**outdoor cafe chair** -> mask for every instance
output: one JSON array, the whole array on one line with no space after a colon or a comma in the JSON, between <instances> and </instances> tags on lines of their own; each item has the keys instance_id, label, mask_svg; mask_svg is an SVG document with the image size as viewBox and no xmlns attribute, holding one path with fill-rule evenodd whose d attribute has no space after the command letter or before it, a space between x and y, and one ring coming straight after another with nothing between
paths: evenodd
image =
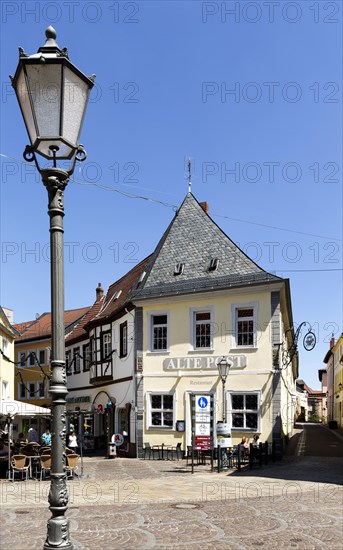
<instances>
[{"instance_id":1,"label":"outdoor cafe chair","mask_svg":"<svg viewBox=\"0 0 343 550\"><path fill-rule=\"evenodd\" d=\"M67 475L67 477L70 477L73 478L75 474L78 478L77 469L78 471L78 465L79 455L77 454L67 454L66 459L66 464L65 468Z\"/></svg>"},{"instance_id":2,"label":"outdoor cafe chair","mask_svg":"<svg viewBox=\"0 0 343 550\"><path fill-rule=\"evenodd\" d=\"M168 447L166 450L167 454L167 458L169 458L170 456L171 460L173 460L175 456L177 460L181 459L182 457L181 442L179 442L176 446Z\"/></svg>"},{"instance_id":3,"label":"outdoor cafe chair","mask_svg":"<svg viewBox=\"0 0 343 550\"><path fill-rule=\"evenodd\" d=\"M159 459L160 457L160 447L158 446L154 446L152 447L149 443L145 443L144 446L144 459L145 459L147 454L148 454L148 458L150 459L152 455L153 459L154 459L156 453Z\"/></svg>"},{"instance_id":4,"label":"outdoor cafe chair","mask_svg":"<svg viewBox=\"0 0 343 550\"><path fill-rule=\"evenodd\" d=\"M151 447L149 443L144 443L143 452L144 450L144 458L145 460L147 455L150 460L152 452L152 451Z\"/></svg>"},{"instance_id":5,"label":"outdoor cafe chair","mask_svg":"<svg viewBox=\"0 0 343 550\"><path fill-rule=\"evenodd\" d=\"M15 474L17 473L21 473L21 478L24 479L24 473L25 475L25 480L28 480L28 476L29 470L30 465L29 460L26 455L20 454L16 454L18 455L13 455L11 459L11 469L9 473L9 477L13 482L15 479Z\"/></svg>"},{"instance_id":6,"label":"outdoor cafe chair","mask_svg":"<svg viewBox=\"0 0 343 550\"><path fill-rule=\"evenodd\" d=\"M21 447L21 454L23 454L27 456L39 456L39 448L38 448L29 444L25 445L26 446Z\"/></svg>"},{"instance_id":7,"label":"outdoor cafe chair","mask_svg":"<svg viewBox=\"0 0 343 550\"><path fill-rule=\"evenodd\" d=\"M186 464L188 467L189 461L191 464L192 460L192 446L187 446L187 460ZM198 450L194 448L193 453L194 451L194 461L198 463L199 463L200 456Z\"/></svg>"},{"instance_id":8,"label":"outdoor cafe chair","mask_svg":"<svg viewBox=\"0 0 343 550\"><path fill-rule=\"evenodd\" d=\"M41 455L47 454L51 454L51 447L49 446L44 446L40 448L39 453Z\"/></svg>"},{"instance_id":9,"label":"outdoor cafe chair","mask_svg":"<svg viewBox=\"0 0 343 550\"><path fill-rule=\"evenodd\" d=\"M46 474L51 472L51 455L43 454L40 457L40 480L42 481L43 476L46 477Z\"/></svg>"}]
</instances>

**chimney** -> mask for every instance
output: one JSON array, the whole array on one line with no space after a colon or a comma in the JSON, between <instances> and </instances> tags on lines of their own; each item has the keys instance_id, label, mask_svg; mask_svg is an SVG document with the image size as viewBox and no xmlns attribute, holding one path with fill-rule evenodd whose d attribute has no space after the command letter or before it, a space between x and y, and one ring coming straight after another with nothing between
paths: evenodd
<instances>
[{"instance_id":1,"label":"chimney","mask_svg":"<svg viewBox=\"0 0 343 550\"><path fill-rule=\"evenodd\" d=\"M104 295L104 291L101 283L98 283L98 285L96 289L96 302L99 302L103 296Z\"/></svg>"},{"instance_id":2,"label":"chimney","mask_svg":"<svg viewBox=\"0 0 343 550\"><path fill-rule=\"evenodd\" d=\"M335 339L333 334L330 340L330 350L334 347L335 343Z\"/></svg>"},{"instance_id":3,"label":"chimney","mask_svg":"<svg viewBox=\"0 0 343 550\"><path fill-rule=\"evenodd\" d=\"M206 200L205 202L201 202L199 203L202 208L207 215L209 211L209 209L208 204Z\"/></svg>"}]
</instances>

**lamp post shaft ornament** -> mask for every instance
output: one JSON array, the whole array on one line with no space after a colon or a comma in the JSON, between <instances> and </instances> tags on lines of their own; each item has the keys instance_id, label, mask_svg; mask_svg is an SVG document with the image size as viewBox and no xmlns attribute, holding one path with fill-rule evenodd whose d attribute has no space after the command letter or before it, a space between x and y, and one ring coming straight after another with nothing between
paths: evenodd
<instances>
[{"instance_id":1,"label":"lamp post shaft ornament","mask_svg":"<svg viewBox=\"0 0 343 550\"><path fill-rule=\"evenodd\" d=\"M57 32L50 26L46 31L46 41L36 54L28 56L19 48L19 61L15 75L11 80L20 106L31 144L25 147L24 157L27 162L34 161L48 193L48 213L50 220L50 249L51 297L51 376L49 387L51 398L51 459L51 482L48 500L52 515L48 522L46 540L44 546L45 550L53 549L72 550L73 546L69 538L69 522L65 515L68 503L67 481L65 468L66 452L66 403L67 387L65 357L64 290L64 238L63 234L64 200L64 191L73 172L76 160L83 161L86 157L85 151L78 141L90 91L94 83L95 75L87 77L70 62L66 48L61 51L55 40ZM69 160L72 166L67 170L58 168L56 164L60 160ZM43 157L52 163L52 167L40 168L39 157Z\"/></svg>"}]
</instances>

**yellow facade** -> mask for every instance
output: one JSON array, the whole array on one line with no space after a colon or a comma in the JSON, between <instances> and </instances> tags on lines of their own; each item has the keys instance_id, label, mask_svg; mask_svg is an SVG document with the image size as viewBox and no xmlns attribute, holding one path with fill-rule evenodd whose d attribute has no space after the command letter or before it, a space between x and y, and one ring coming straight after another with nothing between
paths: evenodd
<instances>
[{"instance_id":1,"label":"yellow facade","mask_svg":"<svg viewBox=\"0 0 343 550\"><path fill-rule=\"evenodd\" d=\"M14 399L14 364L15 360L14 355L14 340L16 333L11 325L12 317L12 311L0 307L0 344L1 348L0 361L0 400L5 399Z\"/></svg>"},{"instance_id":2,"label":"yellow facade","mask_svg":"<svg viewBox=\"0 0 343 550\"><path fill-rule=\"evenodd\" d=\"M261 441L271 441L273 437L273 426L276 422L281 422L283 435L290 436L293 427L295 402L294 377L291 365L281 373L276 373L273 369L273 351L271 329L271 288L264 286L258 290L251 288L242 290L219 291L189 296L172 297L169 302L158 300L142 301L143 313L143 371L144 395L143 442L147 442L151 445L174 445L180 442L183 449L191 444L192 411L191 407L192 395L214 397L214 423L222 420L223 389L216 362L221 356L225 356L234 362L225 385L225 399L228 423L232 417L232 395L243 395L250 394L257 397L258 405L256 429L234 429L231 425L232 444L239 444L244 435L251 442L254 433L259 433ZM179 420L185 422L185 432L179 432L174 429L153 428L151 422L152 395L165 393L174 396L173 425ZM234 314L236 306L248 307L253 304L256 315L256 339L252 347L237 346L235 339L235 323ZM211 311L212 344L210 349L192 349L192 314L194 310ZM151 351L151 316L165 312L168 317L168 349L162 352ZM274 398L276 375L280 379L278 385L280 392L277 419L272 404ZM280 327L282 331L281 315L280 314Z\"/></svg>"},{"instance_id":3,"label":"yellow facade","mask_svg":"<svg viewBox=\"0 0 343 550\"><path fill-rule=\"evenodd\" d=\"M48 378L50 375L50 368L49 363L51 343L50 338L38 341L15 342L15 353L17 365L15 369L15 399L25 401L40 406L50 407L51 401L48 391Z\"/></svg>"},{"instance_id":4,"label":"yellow facade","mask_svg":"<svg viewBox=\"0 0 343 550\"><path fill-rule=\"evenodd\" d=\"M334 420L336 420L338 424L338 427L343 428L343 334L341 334L332 350L334 355Z\"/></svg>"}]
</instances>

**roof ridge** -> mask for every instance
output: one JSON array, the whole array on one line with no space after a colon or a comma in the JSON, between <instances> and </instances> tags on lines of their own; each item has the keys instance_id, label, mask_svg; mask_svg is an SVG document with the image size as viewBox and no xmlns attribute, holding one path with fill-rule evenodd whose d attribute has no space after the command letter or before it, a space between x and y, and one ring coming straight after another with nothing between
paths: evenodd
<instances>
[{"instance_id":1,"label":"roof ridge","mask_svg":"<svg viewBox=\"0 0 343 550\"><path fill-rule=\"evenodd\" d=\"M250 277L251 283L258 279L265 279L266 282L272 280L283 280L262 268L244 252L240 248L209 215L192 193L188 192L158 243L147 267L147 275L136 295L142 297L146 294L151 294L151 288L160 289L160 296L183 284L188 285L197 280L196 290L201 292L201 286L206 287L217 282L227 283L228 277L232 280ZM185 264L185 268L179 272L174 271L175 265L181 262ZM211 259L219 259L214 269L209 269L209 263Z\"/></svg>"}]
</instances>

